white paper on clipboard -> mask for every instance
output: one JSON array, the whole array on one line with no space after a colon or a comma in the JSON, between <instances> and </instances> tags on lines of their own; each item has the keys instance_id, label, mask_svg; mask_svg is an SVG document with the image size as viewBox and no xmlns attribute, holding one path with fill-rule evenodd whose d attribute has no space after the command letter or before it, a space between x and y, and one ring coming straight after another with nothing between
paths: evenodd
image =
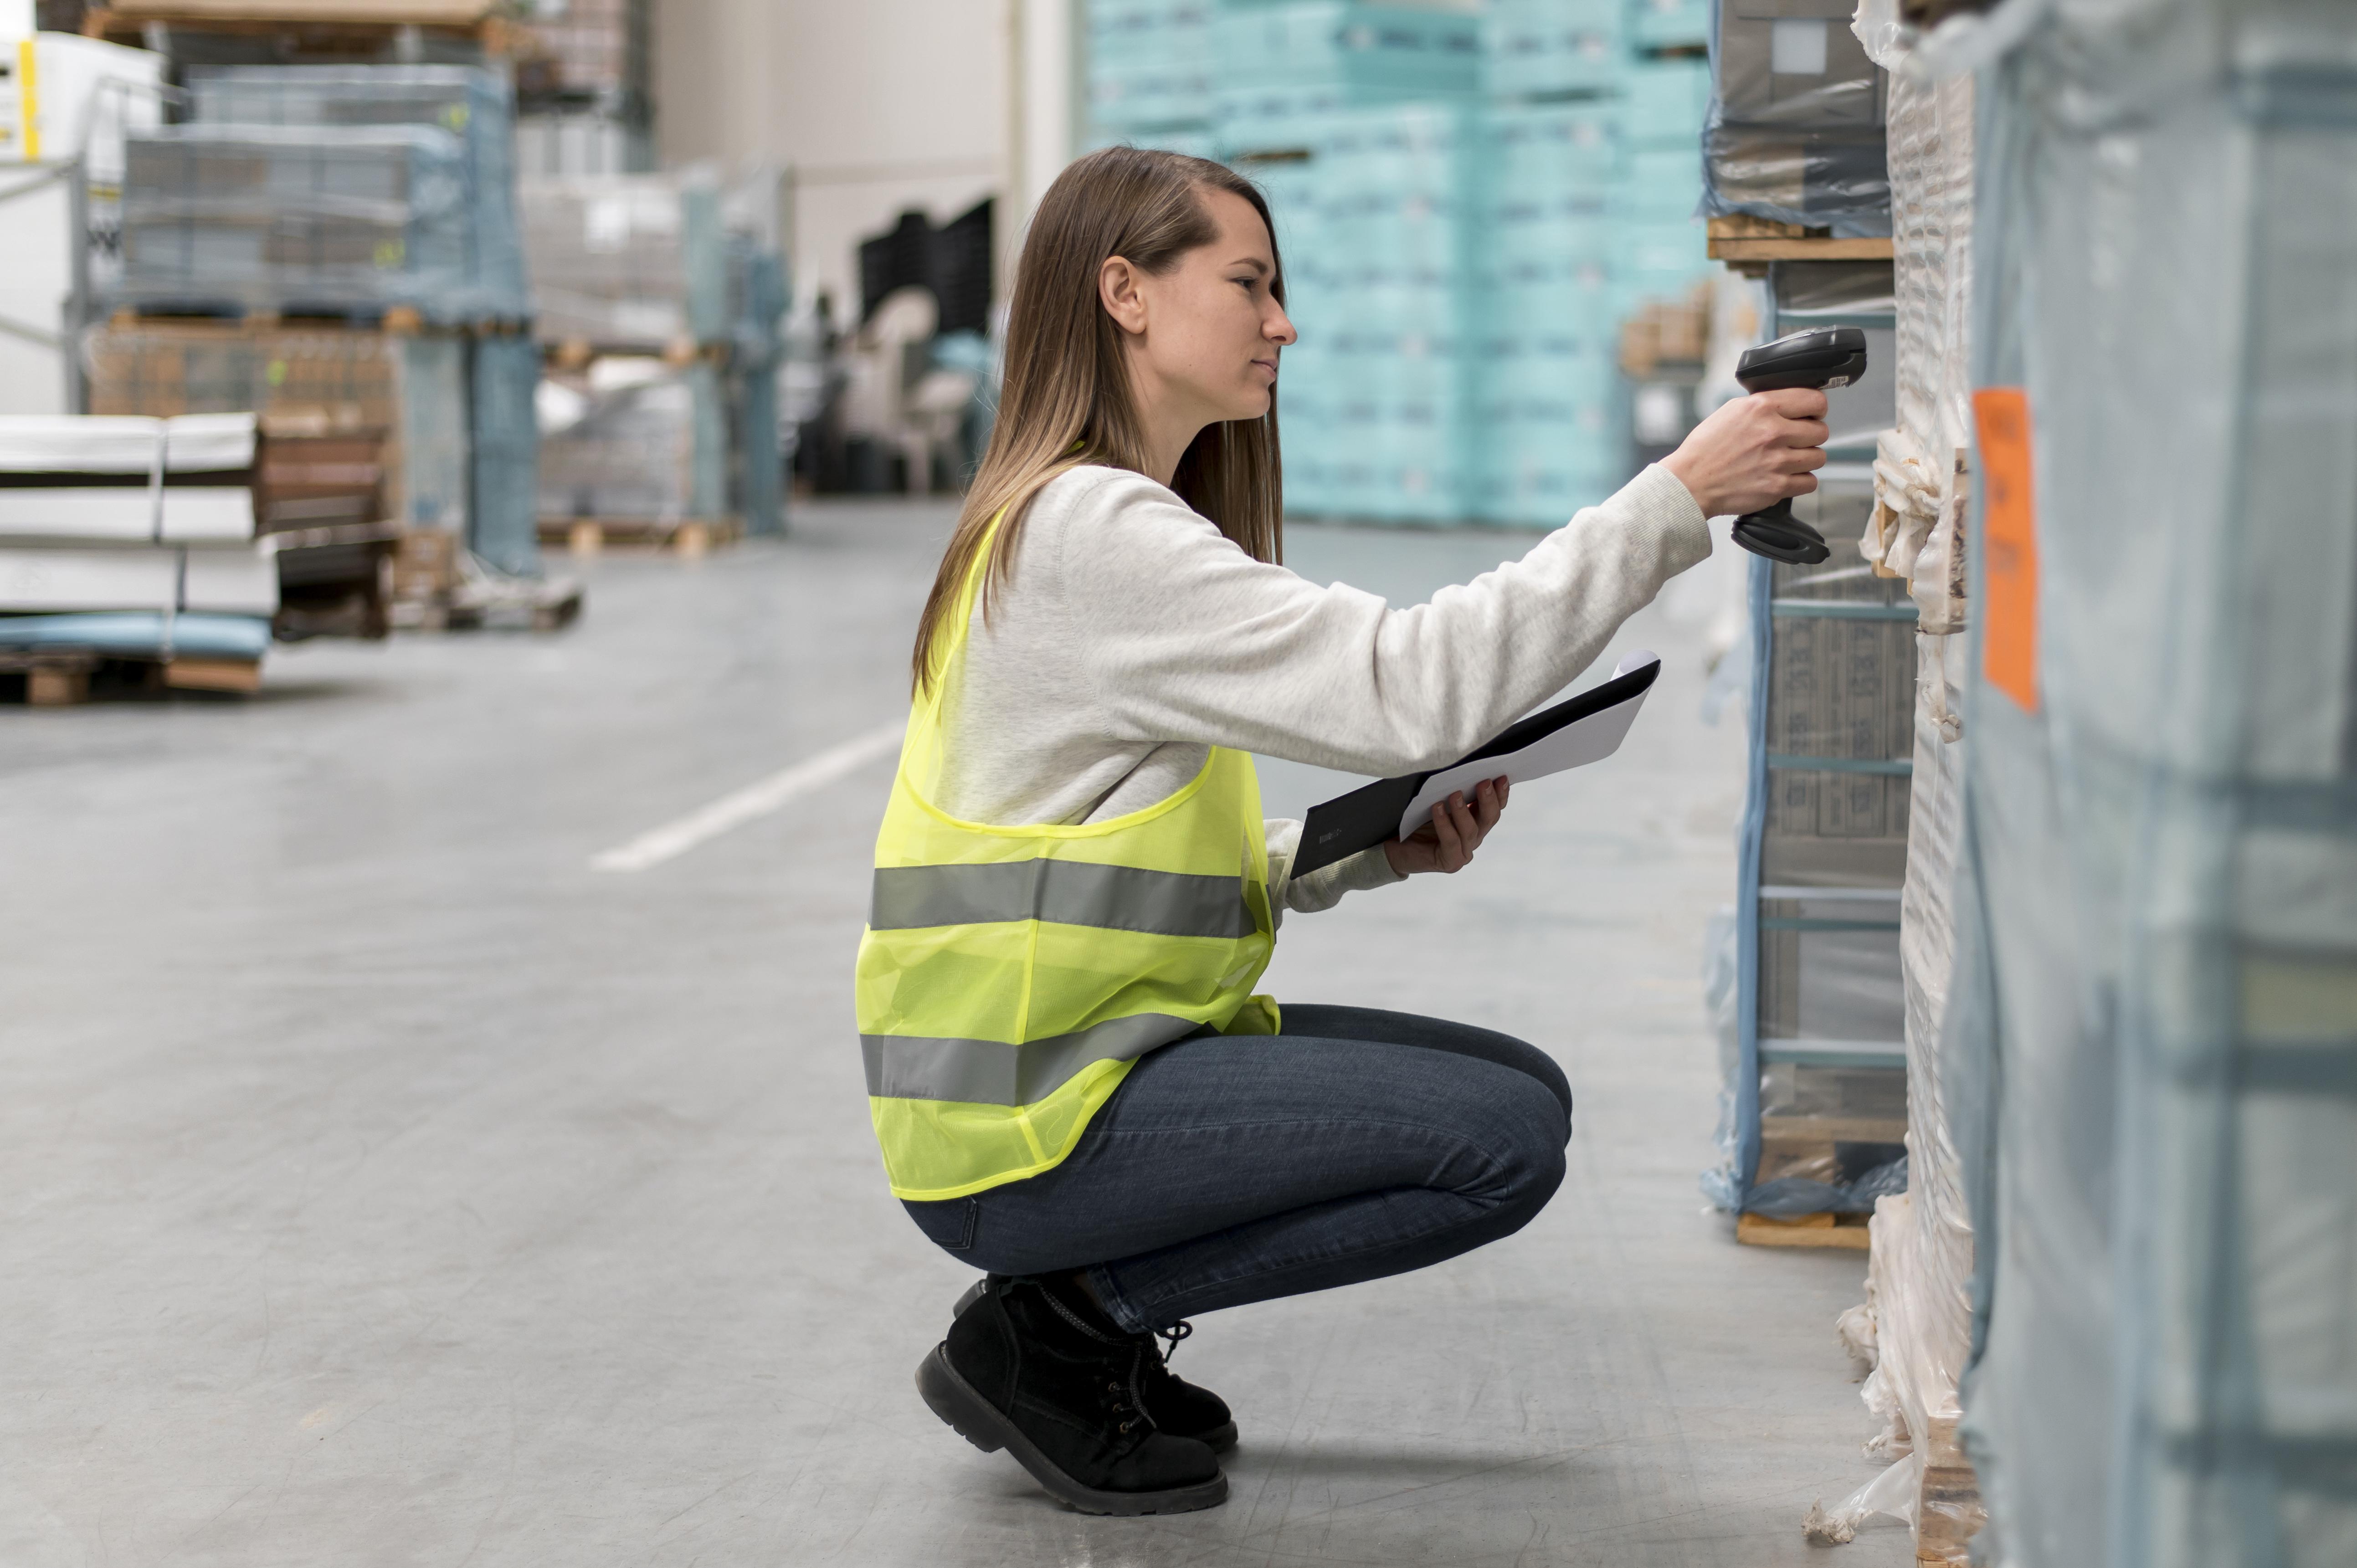
<instances>
[{"instance_id":1,"label":"white paper on clipboard","mask_svg":"<svg viewBox=\"0 0 2357 1568\"><path fill-rule=\"evenodd\" d=\"M1566 725L1514 752L1459 763L1432 775L1418 791L1400 819L1399 836L1404 839L1430 821L1433 807L1453 792L1463 791L1469 802L1480 780L1503 777L1514 784L1592 763L1611 756L1625 739L1651 686L1630 699ZM1612 673L1616 679L1658 662L1656 654L1638 650L1624 656Z\"/></svg>"}]
</instances>

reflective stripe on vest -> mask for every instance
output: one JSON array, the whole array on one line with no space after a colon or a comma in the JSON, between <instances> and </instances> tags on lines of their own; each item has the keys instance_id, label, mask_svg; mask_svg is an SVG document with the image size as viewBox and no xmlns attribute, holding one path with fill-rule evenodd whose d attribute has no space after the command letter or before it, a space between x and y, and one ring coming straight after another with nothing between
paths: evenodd
<instances>
[{"instance_id":1,"label":"reflective stripe on vest","mask_svg":"<svg viewBox=\"0 0 2357 1568\"><path fill-rule=\"evenodd\" d=\"M1071 1034L1015 1045L991 1040L863 1035L862 1039L870 1095L1019 1107L1042 1100L1096 1061L1127 1061L1204 1027L1194 1020L1144 1013L1111 1020Z\"/></svg>"},{"instance_id":2,"label":"reflective stripe on vest","mask_svg":"<svg viewBox=\"0 0 2357 1568\"><path fill-rule=\"evenodd\" d=\"M857 1015L873 1120L894 1194L916 1201L952 1197L1037 1174L1062 1161L1138 1058L1196 1032L1274 1033L1275 1005L1251 993L1274 947L1264 822L1250 756L1213 747L1198 775L1166 800L1102 823L998 826L958 821L934 806L943 765L943 714L959 693L985 543L943 629L936 682L916 701L877 844L870 913L857 963Z\"/></svg>"},{"instance_id":3,"label":"reflective stripe on vest","mask_svg":"<svg viewBox=\"0 0 2357 1568\"><path fill-rule=\"evenodd\" d=\"M1034 919L1163 935L1232 938L1250 936L1258 925L1236 877L1190 875L1079 862L1034 860L1002 864L884 867L875 873L868 928L880 930Z\"/></svg>"}]
</instances>

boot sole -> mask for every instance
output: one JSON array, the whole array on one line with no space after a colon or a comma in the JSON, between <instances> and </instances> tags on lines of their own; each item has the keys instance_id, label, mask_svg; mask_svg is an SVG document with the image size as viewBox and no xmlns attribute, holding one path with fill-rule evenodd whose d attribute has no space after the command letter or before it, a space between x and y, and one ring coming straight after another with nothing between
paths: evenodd
<instances>
[{"instance_id":1,"label":"boot sole","mask_svg":"<svg viewBox=\"0 0 2357 1568\"><path fill-rule=\"evenodd\" d=\"M1189 1436L1203 1443L1216 1454L1227 1452L1234 1446L1239 1437L1238 1428L1232 1420L1209 1432L1198 1434L1174 1433L1173 1435ZM954 1304L952 1311L953 1319L963 1314L983 1297L987 1288L987 1279L974 1283Z\"/></svg>"},{"instance_id":2,"label":"boot sole","mask_svg":"<svg viewBox=\"0 0 2357 1568\"><path fill-rule=\"evenodd\" d=\"M1190 1487L1136 1493L1102 1490L1082 1485L1052 1463L1013 1423L969 1385L950 1365L944 1346L938 1346L920 1365L915 1379L921 1399L939 1418L985 1454L1006 1449L1049 1494L1081 1512L1097 1515L1130 1517L1200 1510L1225 1502L1229 1485L1224 1474Z\"/></svg>"}]
</instances>

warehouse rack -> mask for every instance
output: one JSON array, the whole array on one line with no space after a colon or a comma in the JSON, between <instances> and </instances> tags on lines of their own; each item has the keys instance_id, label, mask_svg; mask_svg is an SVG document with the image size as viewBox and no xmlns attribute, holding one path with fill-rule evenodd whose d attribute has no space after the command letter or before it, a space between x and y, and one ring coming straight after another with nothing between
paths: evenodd
<instances>
[{"instance_id":1,"label":"warehouse rack","mask_svg":"<svg viewBox=\"0 0 2357 1568\"><path fill-rule=\"evenodd\" d=\"M1874 441L1891 382L1890 336L1894 324L1888 263L1851 258L1860 242L1818 242L1820 260L1766 261L1767 336L1818 326L1861 327L1882 355L1867 383L1835 396L1833 440L1817 494L1796 502L1837 545L1835 561L1809 568L1750 560L1751 720L1737 908L1738 1043L1732 1176L1742 1205L1738 1238L1759 1244L1866 1247L1866 1214L1832 1211L1872 1201L1858 1181L1903 1153L1906 1069L1897 948L1910 761L1914 650L1911 628L1918 614L1902 580L1874 575L1849 549L1872 502ZM1847 938L1847 981L1871 999L1886 978L1889 1028L1811 1036L1801 1015L1804 950ZM1846 796L1879 816L1879 833L1823 838L1816 866L1797 870L1770 862L1770 831L1780 800L1817 799L1838 827L1861 825ZM1779 1073L1788 1101L1770 1109L1762 1079ZM1807 254L1805 240L1782 239L1779 249ZM1880 972L1880 937L1889 936L1887 977ZM1786 748L1798 735L1807 750Z\"/></svg>"}]
</instances>

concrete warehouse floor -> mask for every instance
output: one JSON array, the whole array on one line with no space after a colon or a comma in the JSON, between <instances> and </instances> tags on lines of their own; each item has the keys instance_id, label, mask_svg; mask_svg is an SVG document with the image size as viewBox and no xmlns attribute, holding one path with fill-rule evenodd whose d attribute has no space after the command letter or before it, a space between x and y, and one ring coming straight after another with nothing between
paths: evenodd
<instances>
[{"instance_id":1,"label":"concrete warehouse floor","mask_svg":"<svg viewBox=\"0 0 2357 1568\"><path fill-rule=\"evenodd\" d=\"M1699 1197L1717 1085L1696 979L1705 918L1730 895L1741 722L1701 725L1703 593L1677 589L1615 642L1663 652L1663 682L1618 759L1526 790L1479 864L1289 922L1269 990L1461 1016L1538 1040L1564 1061L1580 1100L1568 1183L1519 1237L1420 1275L1205 1318L1178 1364L1239 1408L1232 1499L1216 1511L1127 1522L1075 1516L934 1421L909 1381L970 1273L923 1241L882 1187L865 1114L848 983L888 766L882 759L660 865L594 872L591 856L901 714L907 638L948 517L940 506L802 507L794 538L694 563L611 556L593 566L586 619L566 635L457 636L282 650L259 698L0 711L0 897L8 932L0 1011L0 1564L82 1565L1005 1563L1767 1564L1817 1561L1799 1520L1869 1477L1867 1418L1831 1320L1861 1295L1861 1255L1739 1250ZM1411 601L1525 549L1526 539L1298 529L1295 564ZM1832 1562L1868 1568L1910 1561L1905 1530L1884 1520ZM1320 797L1326 779L1270 767L1272 810Z\"/></svg>"}]
</instances>

